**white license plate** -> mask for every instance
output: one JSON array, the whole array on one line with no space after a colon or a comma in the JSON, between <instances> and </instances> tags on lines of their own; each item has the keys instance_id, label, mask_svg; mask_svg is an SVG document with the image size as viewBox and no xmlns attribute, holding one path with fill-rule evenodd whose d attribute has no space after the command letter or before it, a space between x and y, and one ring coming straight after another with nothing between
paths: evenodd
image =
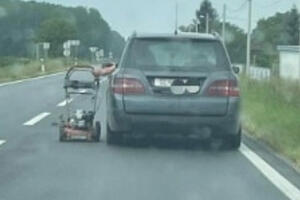
<instances>
[{"instance_id":1,"label":"white license plate","mask_svg":"<svg viewBox=\"0 0 300 200\"><path fill-rule=\"evenodd\" d=\"M172 83L173 83L174 79L162 79L156 78L154 81L154 86L159 87L171 87Z\"/></svg>"}]
</instances>

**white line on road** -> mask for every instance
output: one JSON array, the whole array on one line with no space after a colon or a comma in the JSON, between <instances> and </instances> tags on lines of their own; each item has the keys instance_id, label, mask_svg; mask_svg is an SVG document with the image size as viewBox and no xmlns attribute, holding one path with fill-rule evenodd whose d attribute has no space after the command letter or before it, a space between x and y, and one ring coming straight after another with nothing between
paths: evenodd
<instances>
[{"instance_id":1,"label":"white line on road","mask_svg":"<svg viewBox=\"0 0 300 200\"><path fill-rule=\"evenodd\" d=\"M0 146L4 144L5 143L7 142L4 140L0 140Z\"/></svg>"},{"instance_id":2,"label":"white line on road","mask_svg":"<svg viewBox=\"0 0 300 200\"><path fill-rule=\"evenodd\" d=\"M61 107L67 106L65 105L68 103L70 103L74 100L71 98L67 100L65 100L61 102L56 106Z\"/></svg>"},{"instance_id":3,"label":"white line on road","mask_svg":"<svg viewBox=\"0 0 300 200\"><path fill-rule=\"evenodd\" d=\"M291 200L300 200L300 192L298 188L291 183L285 178L281 175L267 163L260 157L245 145L243 143L239 151L261 172L269 181L270 181L282 192Z\"/></svg>"},{"instance_id":4,"label":"white line on road","mask_svg":"<svg viewBox=\"0 0 300 200\"><path fill-rule=\"evenodd\" d=\"M28 121L23 124L25 126L32 126L34 125L46 117L50 115L50 113L46 112L40 114Z\"/></svg>"},{"instance_id":5,"label":"white line on road","mask_svg":"<svg viewBox=\"0 0 300 200\"><path fill-rule=\"evenodd\" d=\"M0 87L11 85L22 83L26 81L30 81L37 80L50 77L59 75L64 73L66 72L58 72L58 73L41 76L38 76L33 78L29 78L20 80L14 81L9 82L0 84Z\"/></svg>"}]
</instances>

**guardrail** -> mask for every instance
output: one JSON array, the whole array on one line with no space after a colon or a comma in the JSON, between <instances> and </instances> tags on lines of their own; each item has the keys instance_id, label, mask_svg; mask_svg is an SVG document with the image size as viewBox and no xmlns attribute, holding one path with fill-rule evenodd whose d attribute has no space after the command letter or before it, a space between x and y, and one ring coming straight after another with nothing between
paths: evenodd
<instances>
[{"instance_id":1,"label":"guardrail","mask_svg":"<svg viewBox=\"0 0 300 200\"><path fill-rule=\"evenodd\" d=\"M251 66L249 70L249 75L248 73L249 78L257 80L270 80L271 76L272 72L271 74L271 69L262 67L255 66ZM234 64L234 66L236 66L240 68L241 75L243 73L244 65L240 64Z\"/></svg>"}]
</instances>

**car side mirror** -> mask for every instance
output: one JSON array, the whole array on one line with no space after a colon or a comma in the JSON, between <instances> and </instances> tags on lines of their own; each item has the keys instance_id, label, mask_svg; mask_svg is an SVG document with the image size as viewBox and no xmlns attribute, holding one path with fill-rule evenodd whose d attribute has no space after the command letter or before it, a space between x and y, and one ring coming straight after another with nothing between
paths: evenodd
<instances>
[{"instance_id":1,"label":"car side mirror","mask_svg":"<svg viewBox=\"0 0 300 200\"><path fill-rule=\"evenodd\" d=\"M236 66L232 66L232 68L234 72L234 73L239 74L240 70L240 68Z\"/></svg>"}]
</instances>

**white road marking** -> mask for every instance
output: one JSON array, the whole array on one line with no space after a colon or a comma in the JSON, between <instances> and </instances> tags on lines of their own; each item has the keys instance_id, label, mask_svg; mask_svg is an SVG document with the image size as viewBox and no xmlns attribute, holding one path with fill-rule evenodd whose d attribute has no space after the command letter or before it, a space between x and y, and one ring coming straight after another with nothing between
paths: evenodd
<instances>
[{"instance_id":1,"label":"white road marking","mask_svg":"<svg viewBox=\"0 0 300 200\"><path fill-rule=\"evenodd\" d=\"M257 169L270 181L282 192L291 200L300 200L300 192L298 188L291 183L285 178L281 175L267 163L244 144L242 144L240 150L240 151Z\"/></svg>"},{"instance_id":2,"label":"white road marking","mask_svg":"<svg viewBox=\"0 0 300 200\"><path fill-rule=\"evenodd\" d=\"M50 113L46 112L40 114L28 121L23 124L25 126L32 126L34 125L46 117L50 115Z\"/></svg>"},{"instance_id":3,"label":"white road marking","mask_svg":"<svg viewBox=\"0 0 300 200\"><path fill-rule=\"evenodd\" d=\"M5 83L0 84L0 87L11 85L22 83L28 81L37 80L50 77L59 75L64 73L66 72L58 72L58 73L46 75L36 77L32 78L23 79L21 80L13 81Z\"/></svg>"},{"instance_id":4,"label":"white road marking","mask_svg":"<svg viewBox=\"0 0 300 200\"><path fill-rule=\"evenodd\" d=\"M65 100L61 102L56 106L61 107L67 106L65 105L68 103L70 103L74 100L71 98L67 100Z\"/></svg>"},{"instance_id":5,"label":"white road marking","mask_svg":"<svg viewBox=\"0 0 300 200\"><path fill-rule=\"evenodd\" d=\"M0 146L4 144L5 143L7 142L4 140L0 140Z\"/></svg>"}]
</instances>

